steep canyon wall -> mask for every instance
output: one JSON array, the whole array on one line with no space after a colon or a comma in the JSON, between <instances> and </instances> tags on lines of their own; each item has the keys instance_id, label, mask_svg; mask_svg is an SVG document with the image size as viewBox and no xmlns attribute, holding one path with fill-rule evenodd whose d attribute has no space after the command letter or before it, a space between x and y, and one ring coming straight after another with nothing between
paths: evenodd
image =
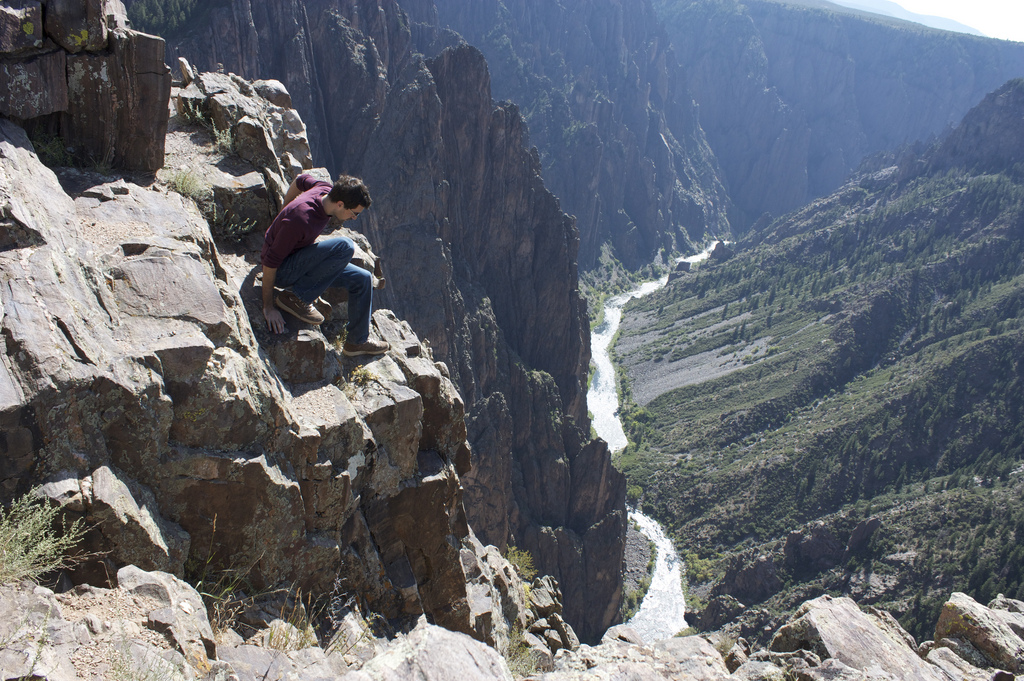
<instances>
[{"instance_id":1,"label":"steep canyon wall","mask_svg":"<svg viewBox=\"0 0 1024 681\"><path fill-rule=\"evenodd\" d=\"M1024 44L930 29L914 24L849 11L762 0L740 3L733 0L655 0L655 5L687 74L685 82L701 107L701 123L721 165L730 196L742 213L736 224L748 226L766 212L779 216L836 189L867 155L938 135L955 126L970 108L1009 79L1024 76Z\"/></svg>"},{"instance_id":2,"label":"steep canyon wall","mask_svg":"<svg viewBox=\"0 0 1024 681\"><path fill-rule=\"evenodd\" d=\"M409 12L422 27L417 45L426 54L437 48L435 24L458 34L483 51L491 68L496 96L519 104L529 120L531 141L540 150L546 183L576 218L581 237L580 268L595 267L603 243L612 243L616 256L631 268L650 262L660 247L686 249L687 241L727 233L730 204L719 177L718 165L701 129L698 114L667 36L647 0L604 0L582 3L562 3L539 0L439 0L431 3L437 12Z\"/></svg>"},{"instance_id":3,"label":"steep canyon wall","mask_svg":"<svg viewBox=\"0 0 1024 681\"><path fill-rule=\"evenodd\" d=\"M483 540L503 547L512 542L533 552L539 569L561 580L567 618L585 640L595 638L615 619L621 595L620 569L625 523L623 478L612 468L604 443L589 442L585 389L590 344L585 307L577 291L576 259L580 241L575 224L540 180L540 158L528 148L525 124L515 104L493 104L486 62L476 49L457 43L428 60L413 51L413 33L407 13L394 1L250 3L238 0L208 11L208 19L186 38L168 46L170 56L183 55L203 69L220 67L248 78L276 78L286 85L308 128L313 157L333 170L363 175L374 194L374 205L360 226L382 252L389 283L376 305L391 308L431 343L435 358L446 362L466 404L474 471L463 478L469 521Z\"/></svg>"}]
</instances>

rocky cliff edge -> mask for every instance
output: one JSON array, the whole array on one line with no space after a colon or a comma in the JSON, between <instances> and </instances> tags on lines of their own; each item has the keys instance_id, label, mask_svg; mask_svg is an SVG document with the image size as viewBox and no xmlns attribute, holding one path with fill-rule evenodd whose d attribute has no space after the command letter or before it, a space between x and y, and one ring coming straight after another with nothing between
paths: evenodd
<instances>
[{"instance_id":1,"label":"rocky cliff edge","mask_svg":"<svg viewBox=\"0 0 1024 681\"><path fill-rule=\"evenodd\" d=\"M0 488L8 499L33 487L91 525L85 548L97 555L69 576L73 582L110 586L119 567L129 564L191 578L202 570L237 570L257 589L287 583L314 593L353 592L388 619L425 613L452 630L474 631L459 547L468 533L457 470L468 466L463 403L440 365L406 324L384 309L374 313L374 330L394 348L387 355L367 361L345 360L322 331L292 321L287 335L268 339L260 323L255 265L242 254L219 253L206 220L191 200L161 187L99 176L91 171L63 169L60 178L39 161L23 128L0 118L0 342L5 346L0 379Z\"/></svg>"},{"instance_id":2,"label":"rocky cliff edge","mask_svg":"<svg viewBox=\"0 0 1024 681\"><path fill-rule=\"evenodd\" d=\"M469 636L434 626L421 619L412 630L389 641L375 636L369 623L356 612L334 603L330 606L338 624L334 637L321 646L304 617L278 618L247 640L218 628L205 609L199 593L171 575L128 566L117 572L117 589L82 586L61 595L31 583L0 585L0 671L4 678L31 678L59 681L93 678L189 679L255 681L338 679L349 681L387 681L416 678L425 681L502 680L527 677L541 681L593 681L615 679L654 681L751 681L755 680L844 681L1012 681L1024 664L1024 642L1020 637L1024 603L1000 596L986 607L959 592L951 595L937 623L934 640L918 644L887 612L871 608L862 611L851 599L825 596L806 602L789 622L777 631L766 649L752 650L742 638L687 636L648 643L627 625L611 628L597 646L584 645L541 656L524 649L505 658ZM541 599L532 602L531 617L537 617ZM537 580L535 591L545 591L546 585ZM480 566L489 571L485 551Z\"/></svg>"}]
</instances>

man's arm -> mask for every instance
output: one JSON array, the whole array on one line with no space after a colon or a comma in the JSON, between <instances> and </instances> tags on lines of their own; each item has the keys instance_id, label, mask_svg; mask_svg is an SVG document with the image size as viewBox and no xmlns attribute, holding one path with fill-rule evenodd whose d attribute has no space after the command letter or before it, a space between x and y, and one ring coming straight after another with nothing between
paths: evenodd
<instances>
[{"instance_id":1,"label":"man's arm","mask_svg":"<svg viewBox=\"0 0 1024 681\"><path fill-rule=\"evenodd\" d=\"M302 193L297 183L298 181L298 175L290 184L282 203L282 210L290 203Z\"/></svg>"},{"instance_id":2,"label":"man's arm","mask_svg":"<svg viewBox=\"0 0 1024 681\"><path fill-rule=\"evenodd\" d=\"M277 268L271 268L263 265L262 288L263 312L269 328L272 333L280 333L284 331L285 327L285 323L283 317L280 312L274 305L274 285L276 278Z\"/></svg>"}]
</instances>

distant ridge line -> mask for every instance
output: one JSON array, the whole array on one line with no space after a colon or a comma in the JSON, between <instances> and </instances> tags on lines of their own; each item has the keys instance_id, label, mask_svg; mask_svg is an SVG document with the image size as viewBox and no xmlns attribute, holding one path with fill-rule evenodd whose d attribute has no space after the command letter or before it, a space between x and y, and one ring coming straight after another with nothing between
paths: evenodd
<instances>
[{"instance_id":1,"label":"distant ridge line","mask_svg":"<svg viewBox=\"0 0 1024 681\"><path fill-rule=\"evenodd\" d=\"M1000 40L989 36L974 28L944 17L917 14L906 10L898 4L884 0L766 0L778 4L791 5L837 12L890 24L905 26L910 23L916 28L928 30L949 31L991 40Z\"/></svg>"}]
</instances>

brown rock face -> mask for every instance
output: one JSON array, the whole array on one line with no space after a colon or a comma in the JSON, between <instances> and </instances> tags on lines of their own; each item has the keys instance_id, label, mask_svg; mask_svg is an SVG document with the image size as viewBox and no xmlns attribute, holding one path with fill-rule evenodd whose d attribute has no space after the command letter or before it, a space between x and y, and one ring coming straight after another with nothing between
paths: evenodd
<instances>
[{"instance_id":1,"label":"brown rock face","mask_svg":"<svg viewBox=\"0 0 1024 681\"><path fill-rule=\"evenodd\" d=\"M22 119L29 119L66 110L68 105L68 96L66 75L66 54L60 50L48 53L15 59L0 59L0 112L7 116Z\"/></svg>"},{"instance_id":2,"label":"brown rock face","mask_svg":"<svg viewBox=\"0 0 1024 681\"><path fill-rule=\"evenodd\" d=\"M52 172L40 164L22 127L0 118L0 201L6 216L0 260L0 337L4 350L0 371L0 496L4 502L41 482L44 494L95 525L86 548L104 552L112 569L130 563L181 575L193 566L242 570L257 587L289 582L311 593L358 590L375 610L391 618L426 613L452 629L471 631L465 576L459 558L459 544L468 532L455 463L466 448L463 405L451 383L432 361L413 361L430 355L408 325L382 309L375 312L375 327L402 341L391 354L358 363L342 360L320 331L308 330L304 345L320 345L320 375L279 373L256 338L265 338L260 317L250 326L251 263L219 252L206 222L179 195L120 181L94 186L85 172L66 171L64 182L81 188L69 196ZM79 578L106 583L108 573L100 569L78 573ZM431 424L424 426L424 403L430 405ZM300 344L285 337L283 352Z\"/></svg>"},{"instance_id":3,"label":"brown rock face","mask_svg":"<svg viewBox=\"0 0 1024 681\"><path fill-rule=\"evenodd\" d=\"M359 223L385 261L389 284L374 301L395 311L430 342L434 359L444 362L465 403L473 471L462 478L468 518L482 541L504 548L510 542L532 551L540 571L556 576L565 594L565 617L584 640L595 640L615 619L621 595L620 570L625 530L624 479L611 467L604 447L586 444L585 375L590 355L585 309L577 291L578 231L540 179L540 159L527 148L526 128L516 106L491 101L489 73L481 53L465 45L440 52L428 61L413 54L409 17L390 0L332 3L307 3L301 14L290 3L235 0L230 8L211 9L211 23L169 50L208 70L216 63L247 78L274 78L285 85L308 127L312 155L334 171L362 175L372 190L375 205Z\"/></svg>"},{"instance_id":4,"label":"brown rock face","mask_svg":"<svg viewBox=\"0 0 1024 681\"><path fill-rule=\"evenodd\" d=\"M68 58L69 108L62 120L61 132L67 144L75 148L77 154L127 169L153 171L163 166L163 140L166 134L171 77L169 69L163 62L164 43L163 39L131 31L116 30L110 36L111 48L108 53L75 55Z\"/></svg>"},{"instance_id":5,"label":"brown rock face","mask_svg":"<svg viewBox=\"0 0 1024 681\"><path fill-rule=\"evenodd\" d=\"M45 27L47 35L65 50L72 53L83 51L95 52L103 49L107 46L108 32L107 15L109 11L119 11L123 16L123 11L120 0L45 0Z\"/></svg>"},{"instance_id":6,"label":"brown rock face","mask_svg":"<svg viewBox=\"0 0 1024 681\"><path fill-rule=\"evenodd\" d=\"M0 52L7 53L14 53L42 47L43 37L42 5L38 2L31 2L19 7L13 7L6 4L0 8Z\"/></svg>"},{"instance_id":7,"label":"brown rock face","mask_svg":"<svg viewBox=\"0 0 1024 681\"><path fill-rule=\"evenodd\" d=\"M164 39L129 30L121 0L49 0L23 3L24 9L0 7L0 114L52 131L56 126L64 144L76 159L131 170L154 171L162 167L171 79L169 69L164 63ZM37 118L60 113L59 124Z\"/></svg>"}]
</instances>

